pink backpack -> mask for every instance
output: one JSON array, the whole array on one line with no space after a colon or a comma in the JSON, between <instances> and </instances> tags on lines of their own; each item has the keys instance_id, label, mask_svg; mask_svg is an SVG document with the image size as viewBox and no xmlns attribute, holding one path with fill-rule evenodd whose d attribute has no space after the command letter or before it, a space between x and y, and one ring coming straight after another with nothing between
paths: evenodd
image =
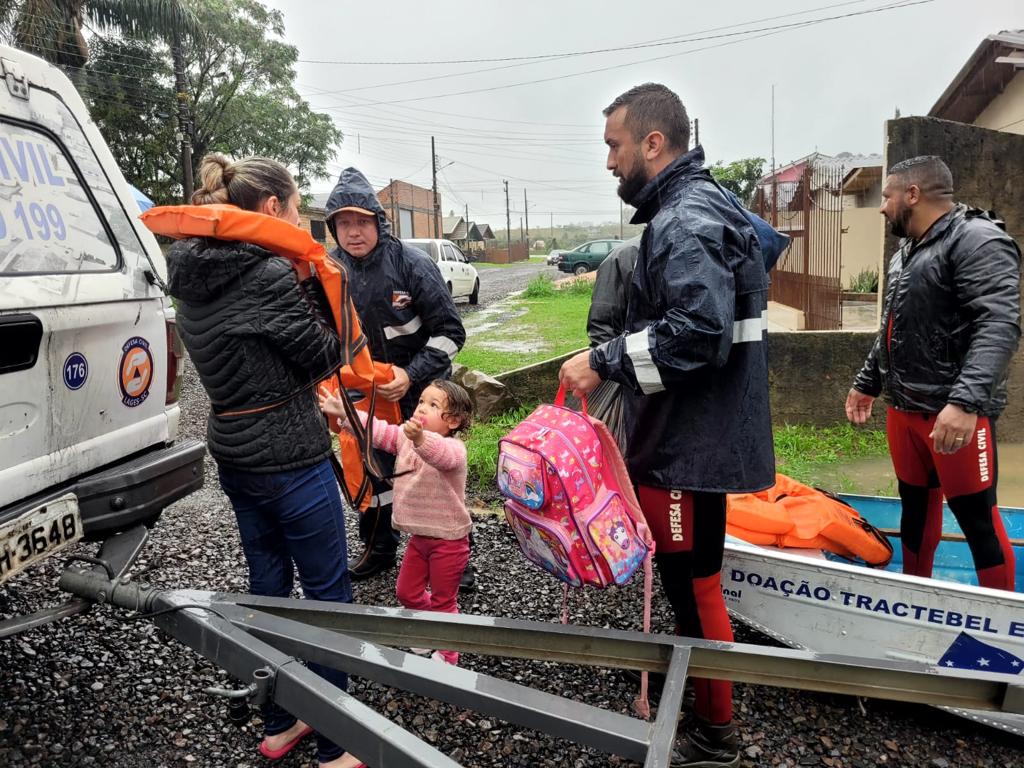
<instances>
[{"instance_id":1,"label":"pink backpack","mask_svg":"<svg viewBox=\"0 0 1024 768\"><path fill-rule=\"evenodd\" d=\"M506 517L526 558L571 586L605 588L627 583L641 566L645 572L644 631L650 630L651 566L654 544L615 440L604 423L586 414L586 400L581 413L564 406L565 392L561 387L553 405L542 404L500 441L496 480L505 500ZM646 679L643 684L638 709L646 717ZM563 604L563 622L567 619Z\"/></svg>"}]
</instances>

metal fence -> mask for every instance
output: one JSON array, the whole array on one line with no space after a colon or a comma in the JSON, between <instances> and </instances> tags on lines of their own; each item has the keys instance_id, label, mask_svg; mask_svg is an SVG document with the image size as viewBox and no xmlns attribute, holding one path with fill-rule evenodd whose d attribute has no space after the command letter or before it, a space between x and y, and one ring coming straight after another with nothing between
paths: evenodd
<instances>
[{"instance_id":1,"label":"metal fence","mask_svg":"<svg viewBox=\"0 0 1024 768\"><path fill-rule=\"evenodd\" d=\"M479 261L489 263L510 263L520 261L526 261L529 257L529 251L528 244L524 241L512 242L511 246L500 246L490 245L479 259Z\"/></svg>"},{"instance_id":2,"label":"metal fence","mask_svg":"<svg viewBox=\"0 0 1024 768\"><path fill-rule=\"evenodd\" d=\"M845 171L843 166L819 162L807 164L795 180L771 182L758 189L754 204L757 213L792 238L791 246L773 271L769 296L770 300L802 310L807 330L829 330L842 328L842 285L841 281L843 196L842 187Z\"/></svg>"}]
</instances>

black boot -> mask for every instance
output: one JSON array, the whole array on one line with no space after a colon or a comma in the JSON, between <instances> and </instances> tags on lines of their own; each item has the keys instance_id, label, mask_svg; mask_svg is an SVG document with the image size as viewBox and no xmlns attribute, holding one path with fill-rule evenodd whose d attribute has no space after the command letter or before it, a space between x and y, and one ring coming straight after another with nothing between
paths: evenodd
<instances>
[{"instance_id":1,"label":"black boot","mask_svg":"<svg viewBox=\"0 0 1024 768\"><path fill-rule=\"evenodd\" d=\"M476 574L474 566L468 563L460 578L459 593L468 593L476 590Z\"/></svg>"},{"instance_id":2,"label":"black boot","mask_svg":"<svg viewBox=\"0 0 1024 768\"><path fill-rule=\"evenodd\" d=\"M392 504L378 501L362 514L359 521L359 535L365 545L362 555L349 560L348 567L352 580L357 581L362 580L395 566L396 560L396 553L399 541L399 533L392 528Z\"/></svg>"},{"instance_id":3,"label":"black boot","mask_svg":"<svg viewBox=\"0 0 1024 768\"><path fill-rule=\"evenodd\" d=\"M673 751L670 764L671 768L734 768L739 765L738 743L735 726L731 723L723 725L713 725L698 719L694 727L678 750Z\"/></svg>"},{"instance_id":4,"label":"black boot","mask_svg":"<svg viewBox=\"0 0 1024 768\"><path fill-rule=\"evenodd\" d=\"M367 545L360 557L350 559L348 563L350 578L355 581L366 579L395 566L396 562L396 553L392 551L386 551L376 550Z\"/></svg>"}]
</instances>

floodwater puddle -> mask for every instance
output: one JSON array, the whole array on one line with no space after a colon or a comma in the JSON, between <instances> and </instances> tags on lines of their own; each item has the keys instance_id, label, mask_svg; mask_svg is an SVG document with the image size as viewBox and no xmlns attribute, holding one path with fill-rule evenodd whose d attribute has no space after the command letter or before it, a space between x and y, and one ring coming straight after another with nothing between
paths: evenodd
<instances>
[{"instance_id":1,"label":"floodwater puddle","mask_svg":"<svg viewBox=\"0 0 1024 768\"><path fill-rule=\"evenodd\" d=\"M860 459L819 469L816 474L816 485L828 490L848 493L893 496L897 495L897 484L890 457L885 456ZM1024 443L1011 443L998 446L998 476L997 497L1000 505L1024 507Z\"/></svg>"},{"instance_id":2,"label":"floodwater puddle","mask_svg":"<svg viewBox=\"0 0 1024 768\"><path fill-rule=\"evenodd\" d=\"M468 334L475 336L486 334L501 328L511 321L525 314L527 310L525 307L516 307L510 306L503 302L498 303L467 316L464 320L464 326Z\"/></svg>"},{"instance_id":3,"label":"floodwater puddle","mask_svg":"<svg viewBox=\"0 0 1024 768\"><path fill-rule=\"evenodd\" d=\"M537 338L516 340L512 339L501 339L487 340L478 342L479 346L490 350L502 352L517 352L527 354L539 352L549 349L551 345L545 343Z\"/></svg>"}]
</instances>

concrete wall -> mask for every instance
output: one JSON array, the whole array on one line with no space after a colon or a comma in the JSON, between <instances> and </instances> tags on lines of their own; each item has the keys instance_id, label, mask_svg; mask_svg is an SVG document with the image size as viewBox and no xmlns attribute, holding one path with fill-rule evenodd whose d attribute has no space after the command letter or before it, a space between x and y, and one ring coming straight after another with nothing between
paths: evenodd
<instances>
[{"instance_id":1,"label":"concrete wall","mask_svg":"<svg viewBox=\"0 0 1024 768\"><path fill-rule=\"evenodd\" d=\"M841 259L841 284L844 289L849 289L851 279L864 270L871 269L881 274L881 263L884 232L884 217L874 208L843 208L843 227Z\"/></svg>"},{"instance_id":2,"label":"concrete wall","mask_svg":"<svg viewBox=\"0 0 1024 768\"><path fill-rule=\"evenodd\" d=\"M826 426L846 423L844 405L847 394L875 338L875 332L820 331L793 333L769 333L769 378L774 425L799 424ZM552 401L557 391L559 366L576 352L496 376L525 404ZM1011 376L1011 400L1017 404L998 421L1000 440L1018 442L1024 440L1024 410L1020 406L1024 400L1024 361L1018 354ZM871 427L884 428L884 403L875 407Z\"/></svg>"},{"instance_id":3,"label":"concrete wall","mask_svg":"<svg viewBox=\"0 0 1024 768\"><path fill-rule=\"evenodd\" d=\"M994 131L965 124L924 117L913 117L887 121L886 128L885 168L913 156L933 154L941 156L952 171L956 200L981 208L994 210L1006 223L1007 229L1019 244L1024 243L1024 136L1002 131ZM1009 384L1009 405L999 422L999 433L1004 438L1024 440L1024 348L1018 350L1011 364ZM887 234L885 241L886 264L897 245L896 239ZM1012 82L1022 79L1020 75Z\"/></svg>"},{"instance_id":4,"label":"concrete wall","mask_svg":"<svg viewBox=\"0 0 1024 768\"><path fill-rule=\"evenodd\" d=\"M1024 71L1018 71L1002 93L996 97L976 119L974 124L980 127L1017 134L1024 134Z\"/></svg>"}]
</instances>

